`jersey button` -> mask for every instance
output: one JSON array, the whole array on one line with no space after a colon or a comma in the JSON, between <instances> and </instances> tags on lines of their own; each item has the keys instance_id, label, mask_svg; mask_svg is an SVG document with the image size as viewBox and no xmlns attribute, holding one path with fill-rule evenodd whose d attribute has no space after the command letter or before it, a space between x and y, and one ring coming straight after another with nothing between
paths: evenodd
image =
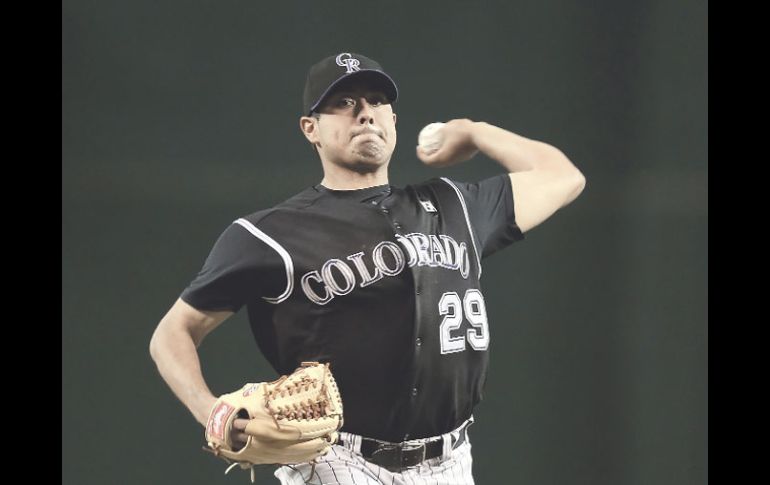
<instances>
[{"instance_id":1,"label":"jersey button","mask_svg":"<svg viewBox=\"0 0 770 485\"><path fill-rule=\"evenodd\" d=\"M394 225L395 229L399 230L403 227L400 224L396 223Z\"/></svg>"},{"instance_id":2,"label":"jersey button","mask_svg":"<svg viewBox=\"0 0 770 485\"><path fill-rule=\"evenodd\" d=\"M418 388L416 387L415 386L412 390L412 396L417 396L418 392Z\"/></svg>"},{"instance_id":3,"label":"jersey button","mask_svg":"<svg viewBox=\"0 0 770 485\"><path fill-rule=\"evenodd\" d=\"M415 342L418 347L421 346L421 338L417 338Z\"/></svg>"},{"instance_id":4,"label":"jersey button","mask_svg":"<svg viewBox=\"0 0 770 485\"><path fill-rule=\"evenodd\" d=\"M385 208L382 208L381 210L384 214L388 214L389 212L389 210Z\"/></svg>"}]
</instances>

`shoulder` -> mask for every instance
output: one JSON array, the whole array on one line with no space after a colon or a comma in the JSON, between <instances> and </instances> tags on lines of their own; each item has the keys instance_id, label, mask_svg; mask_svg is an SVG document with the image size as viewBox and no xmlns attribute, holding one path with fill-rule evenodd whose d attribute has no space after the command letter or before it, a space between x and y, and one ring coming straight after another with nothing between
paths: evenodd
<instances>
[{"instance_id":1,"label":"shoulder","mask_svg":"<svg viewBox=\"0 0 770 485\"><path fill-rule=\"evenodd\" d=\"M234 224L244 226L244 222L257 226L269 220L273 220L279 218L289 216L293 213L311 208L322 195L311 186L301 192L281 202L270 208L259 210L252 213L239 217L233 221Z\"/></svg>"},{"instance_id":2,"label":"shoulder","mask_svg":"<svg viewBox=\"0 0 770 485\"><path fill-rule=\"evenodd\" d=\"M444 177L436 177L417 184L407 186L406 190L415 193L421 199L428 197L435 199L447 201L464 201L470 194L473 184L458 181Z\"/></svg>"},{"instance_id":3,"label":"shoulder","mask_svg":"<svg viewBox=\"0 0 770 485\"><path fill-rule=\"evenodd\" d=\"M447 184L444 177L435 177L418 183L407 185L406 190L412 189L417 190L423 190L427 188L432 188L446 186Z\"/></svg>"},{"instance_id":4,"label":"shoulder","mask_svg":"<svg viewBox=\"0 0 770 485\"><path fill-rule=\"evenodd\" d=\"M276 205L273 209L280 210L300 210L312 207L317 201L323 197L323 194L313 187L307 187L307 188L286 200Z\"/></svg>"},{"instance_id":5,"label":"shoulder","mask_svg":"<svg viewBox=\"0 0 770 485\"><path fill-rule=\"evenodd\" d=\"M499 174L477 182L468 182L451 179L447 177L437 177L415 184L408 186L417 190L431 190L448 191L457 195L460 193L468 193L479 190L483 186L496 185L501 188L507 185L510 188L510 184L508 174Z\"/></svg>"},{"instance_id":6,"label":"shoulder","mask_svg":"<svg viewBox=\"0 0 770 485\"><path fill-rule=\"evenodd\" d=\"M497 209L504 209L512 214L513 208L512 188L508 173L499 174L474 182L465 182L443 177L434 178L414 186L421 199L424 194L429 194L435 200L443 204L459 204L465 212L473 216L485 217Z\"/></svg>"}]
</instances>

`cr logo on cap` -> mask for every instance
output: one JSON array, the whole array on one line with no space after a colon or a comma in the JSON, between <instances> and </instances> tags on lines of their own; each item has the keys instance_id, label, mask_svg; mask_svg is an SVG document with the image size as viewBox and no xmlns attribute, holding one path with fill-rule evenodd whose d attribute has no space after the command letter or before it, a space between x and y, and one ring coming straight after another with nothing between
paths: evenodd
<instances>
[{"instance_id":1,"label":"cr logo on cap","mask_svg":"<svg viewBox=\"0 0 770 485\"><path fill-rule=\"evenodd\" d=\"M347 68L347 73L351 73L360 70L359 66L360 62L358 59L352 58L351 53L340 53L336 58L336 62L339 66ZM349 57L343 60L343 56L347 56Z\"/></svg>"}]
</instances>

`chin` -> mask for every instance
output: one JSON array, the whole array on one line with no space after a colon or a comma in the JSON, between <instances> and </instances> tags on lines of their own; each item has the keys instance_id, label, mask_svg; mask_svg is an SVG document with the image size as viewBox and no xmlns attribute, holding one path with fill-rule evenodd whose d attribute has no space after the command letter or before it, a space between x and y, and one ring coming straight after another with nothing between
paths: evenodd
<instances>
[{"instance_id":1,"label":"chin","mask_svg":"<svg viewBox=\"0 0 770 485\"><path fill-rule=\"evenodd\" d=\"M386 153L386 147L380 145L368 144L367 145L356 150L352 154L351 166L352 165L359 167L363 170L367 169L371 171L375 170L384 165L390 160L390 154Z\"/></svg>"},{"instance_id":2,"label":"chin","mask_svg":"<svg viewBox=\"0 0 770 485\"><path fill-rule=\"evenodd\" d=\"M381 169L385 165L387 165L387 160L383 160L379 159L376 160L361 158L349 164L348 163L346 167L355 172L363 174L372 173L376 172Z\"/></svg>"}]
</instances>

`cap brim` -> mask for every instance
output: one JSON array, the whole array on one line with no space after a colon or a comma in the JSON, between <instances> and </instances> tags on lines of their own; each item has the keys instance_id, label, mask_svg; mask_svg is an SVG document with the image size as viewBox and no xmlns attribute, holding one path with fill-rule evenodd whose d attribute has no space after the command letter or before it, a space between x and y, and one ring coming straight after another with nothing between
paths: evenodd
<instances>
[{"instance_id":1,"label":"cap brim","mask_svg":"<svg viewBox=\"0 0 770 485\"><path fill-rule=\"evenodd\" d=\"M396 85L392 78L382 71L371 69L363 69L347 74L341 77L328 86L328 87L315 103L310 107L308 115L316 109L326 98L342 81L355 77L368 77L381 87L389 102L392 103L397 100L398 92Z\"/></svg>"}]
</instances>

